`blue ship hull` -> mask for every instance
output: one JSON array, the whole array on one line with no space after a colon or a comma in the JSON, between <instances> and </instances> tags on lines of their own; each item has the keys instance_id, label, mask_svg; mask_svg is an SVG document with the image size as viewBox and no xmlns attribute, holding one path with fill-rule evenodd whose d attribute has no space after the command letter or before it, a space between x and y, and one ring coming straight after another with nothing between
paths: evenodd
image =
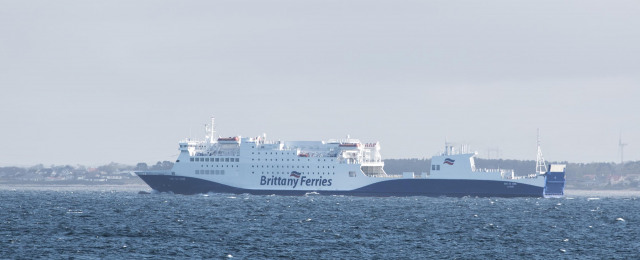
<instances>
[{"instance_id":1,"label":"blue ship hull","mask_svg":"<svg viewBox=\"0 0 640 260\"><path fill-rule=\"evenodd\" d=\"M188 195L206 193L229 193L240 194L244 193L260 195L302 195L312 192L324 195L378 196L447 196L458 197L467 196L490 197L543 197L548 194L557 195L562 195L564 186L564 173L562 173L562 187L556 177L555 187L541 187L520 183L513 185L513 182L503 181L474 180L430 179L396 179L383 181L352 190L335 191L319 190L260 190L239 188L197 178L169 175L138 175L153 189L160 192L170 192Z\"/></svg>"}]
</instances>

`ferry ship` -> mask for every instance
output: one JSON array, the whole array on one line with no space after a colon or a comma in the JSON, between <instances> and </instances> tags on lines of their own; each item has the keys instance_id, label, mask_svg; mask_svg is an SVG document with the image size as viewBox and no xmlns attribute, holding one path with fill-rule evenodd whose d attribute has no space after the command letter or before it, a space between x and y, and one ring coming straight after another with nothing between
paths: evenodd
<instances>
[{"instance_id":1,"label":"ferry ship","mask_svg":"<svg viewBox=\"0 0 640 260\"><path fill-rule=\"evenodd\" d=\"M479 169L474 162L475 153L459 152L452 146L446 145L444 152L431 158L430 171L425 173L404 172L400 175L390 175L385 172L379 142L363 143L357 139L350 138L322 141L268 141L265 135L254 137L244 137L238 136L214 138L214 118L205 128L207 133L204 140L187 139L179 143L180 153L171 171L141 171L135 173L155 191L180 194L221 193L276 195L301 195L310 194L369 196L437 196L524 197L558 197L564 195L565 165L546 165L540 162L541 153L538 145L538 168L536 173L525 176L516 176L513 170L489 169Z\"/></svg>"}]
</instances>

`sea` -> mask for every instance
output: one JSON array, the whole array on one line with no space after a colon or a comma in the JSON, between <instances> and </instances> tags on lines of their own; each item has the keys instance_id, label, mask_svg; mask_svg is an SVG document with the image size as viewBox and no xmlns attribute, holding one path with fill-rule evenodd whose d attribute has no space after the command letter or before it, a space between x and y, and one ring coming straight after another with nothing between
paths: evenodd
<instances>
[{"instance_id":1,"label":"sea","mask_svg":"<svg viewBox=\"0 0 640 260\"><path fill-rule=\"evenodd\" d=\"M640 259L640 198L636 195L581 194L562 198L380 197L325 196L312 194L304 196L265 196L242 194L220 194L180 195L161 193L140 194L137 189L73 188L42 189L0 188L0 259L310 259Z\"/></svg>"}]
</instances>

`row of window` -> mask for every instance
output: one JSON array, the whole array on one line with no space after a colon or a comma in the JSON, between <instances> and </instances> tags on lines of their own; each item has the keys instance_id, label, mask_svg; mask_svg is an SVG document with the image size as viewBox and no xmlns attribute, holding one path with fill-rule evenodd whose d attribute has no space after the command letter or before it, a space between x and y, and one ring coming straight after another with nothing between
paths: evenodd
<instances>
[{"instance_id":1,"label":"row of window","mask_svg":"<svg viewBox=\"0 0 640 260\"><path fill-rule=\"evenodd\" d=\"M191 160L189 161L196 162L239 162L239 158L207 158L193 157L189 159Z\"/></svg>"},{"instance_id":2,"label":"row of window","mask_svg":"<svg viewBox=\"0 0 640 260\"><path fill-rule=\"evenodd\" d=\"M264 159L264 161L278 161L277 157L276 159L270 158L272 159ZM286 161L295 161L295 159L286 159ZM258 158L257 157L257 161L260 161L261 159L262 158ZM256 159L254 158L252 158L252 161L255 161ZM285 161L284 159L280 159L280 161ZM297 159L297 161L300 161L300 159Z\"/></svg>"},{"instance_id":3,"label":"row of window","mask_svg":"<svg viewBox=\"0 0 640 260\"><path fill-rule=\"evenodd\" d=\"M302 174L307 174L316 175L314 174L323 175L331 175L329 174L335 175L335 172L299 172ZM282 172L278 171L272 172L266 171L268 172L262 171L261 174L282 174L287 175L292 173L288 172ZM349 177L356 177L357 175L355 171L348 171ZM255 174L257 172L252 172L252 174Z\"/></svg>"},{"instance_id":4,"label":"row of window","mask_svg":"<svg viewBox=\"0 0 640 260\"><path fill-rule=\"evenodd\" d=\"M216 168L217 167L223 167L221 168L228 167L226 168L231 167L236 167L236 168L240 166L236 165L215 165ZM209 167L209 165L201 165L201 167ZM214 166L212 165L211 165L212 169Z\"/></svg>"},{"instance_id":5,"label":"row of window","mask_svg":"<svg viewBox=\"0 0 640 260\"><path fill-rule=\"evenodd\" d=\"M318 175L335 175L335 172L300 172L301 174ZM290 172L283 172L277 171L273 172L267 171L263 171L259 173L262 174L278 174L289 175L292 173ZM255 174L257 172L252 172L252 174Z\"/></svg>"},{"instance_id":6,"label":"row of window","mask_svg":"<svg viewBox=\"0 0 640 260\"><path fill-rule=\"evenodd\" d=\"M432 170L434 170L439 171L440 169L440 165L432 165Z\"/></svg>"},{"instance_id":7,"label":"row of window","mask_svg":"<svg viewBox=\"0 0 640 260\"><path fill-rule=\"evenodd\" d=\"M225 174L225 170L195 170L195 174L200 175L200 174L209 175L223 175Z\"/></svg>"},{"instance_id":8,"label":"row of window","mask_svg":"<svg viewBox=\"0 0 640 260\"><path fill-rule=\"evenodd\" d=\"M219 158L199 157L191 157L190 160L192 162L239 162L239 158ZM264 161L278 161L278 158L273 159L273 158L269 159L264 159ZM318 159L319 163L321 161L327 161L327 159ZM297 161L294 159L286 159L286 161ZM252 158L252 162L256 160L256 158ZM257 158L257 161L261 161L261 158ZM280 161L285 161L285 159L280 159ZM329 160L332 162L335 160L331 159ZM298 162L301 159L297 159ZM310 158L306 160L310 161Z\"/></svg>"},{"instance_id":9,"label":"row of window","mask_svg":"<svg viewBox=\"0 0 640 260\"><path fill-rule=\"evenodd\" d=\"M278 158L274 159L273 158L269 159L264 159L264 161L278 161ZM321 161L327 161L327 159L318 159L319 163ZM286 161L296 161L295 159L286 159ZM261 158L257 158L257 162L261 160ZM254 158L252 158L252 161L255 161L256 159ZM285 161L285 159L280 159L280 161ZM332 162L335 160L331 159L329 160ZM299 161L301 160L299 159L296 160ZM308 159L306 160L310 161L310 159Z\"/></svg>"},{"instance_id":10,"label":"row of window","mask_svg":"<svg viewBox=\"0 0 640 260\"><path fill-rule=\"evenodd\" d=\"M250 166L253 168L285 168L285 166L280 167L280 165L273 166L265 165L254 165ZM286 168L305 168L305 166L291 166L287 165ZM335 168L335 166L326 166L327 170L328 169L331 168ZM310 166L306 166L306 168L310 168ZM317 166L318 169L320 169L320 166ZM323 170L325 167L325 166L322 166Z\"/></svg>"},{"instance_id":11,"label":"row of window","mask_svg":"<svg viewBox=\"0 0 640 260\"><path fill-rule=\"evenodd\" d=\"M281 152L281 155L297 155L297 154L290 152ZM274 154L274 152L264 152L264 154ZM257 154L261 154L261 152L257 152ZM279 152L275 152L275 155L279 154L277 153ZM253 151L252 154L255 154Z\"/></svg>"}]
</instances>

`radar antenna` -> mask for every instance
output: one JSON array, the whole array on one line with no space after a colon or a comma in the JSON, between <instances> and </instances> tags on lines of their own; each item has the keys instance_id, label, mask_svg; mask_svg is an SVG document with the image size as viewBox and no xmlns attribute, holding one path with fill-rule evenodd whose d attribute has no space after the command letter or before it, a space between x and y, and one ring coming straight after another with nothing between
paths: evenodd
<instances>
[{"instance_id":1,"label":"radar antenna","mask_svg":"<svg viewBox=\"0 0 640 260\"><path fill-rule=\"evenodd\" d=\"M536 171L538 174L542 174L546 173L546 164L542 154L540 138L540 132L538 128L537 130L537 154L536 167Z\"/></svg>"}]
</instances>

